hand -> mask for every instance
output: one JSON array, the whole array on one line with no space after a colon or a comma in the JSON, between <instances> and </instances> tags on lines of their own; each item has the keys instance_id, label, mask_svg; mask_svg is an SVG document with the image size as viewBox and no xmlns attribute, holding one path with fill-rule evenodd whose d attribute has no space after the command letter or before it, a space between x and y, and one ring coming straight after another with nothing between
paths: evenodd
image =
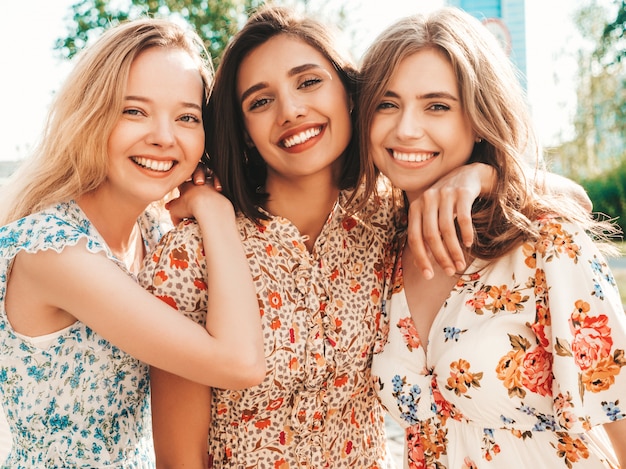
<instances>
[{"instance_id":1,"label":"hand","mask_svg":"<svg viewBox=\"0 0 626 469\"><path fill-rule=\"evenodd\" d=\"M474 237L471 213L472 204L479 195L490 193L495 184L495 170L486 164L472 163L455 169L435 183L409 205L408 226L408 242L416 264L427 280L434 276L431 260L431 256L444 270L450 276L465 269L466 265L463 247L471 247ZM461 241L457 234L457 224L460 232Z\"/></svg>"},{"instance_id":2,"label":"hand","mask_svg":"<svg viewBox=\"0 0 626 469\"><path fill-rule=\"evenodd\" d=\"M214 174L212 170L203 163L199 162L197 166L192 175L191 179L195 185L203 185L208 182L213 184L214 188L219 191L221 191L222 187L218 179Z\"/></svg>"},{"instance_id":3,"label":"hand","mask_svg":"<svg viewBox=\"0 0 626 469\"><path fill-rule=\"evenodd\" d=\"M198 185L190 180L185 182L179 186L179 196L166 203L165 207L169 210L172 221L175 225L184 219L189 218L196 218L201 210L214 211L220 211L225 209L229 212L233 212L234 210L232 205L228 199L219 193L221 186L212 176L207 180L207 184Z\"/></svg>"}]
</instances>

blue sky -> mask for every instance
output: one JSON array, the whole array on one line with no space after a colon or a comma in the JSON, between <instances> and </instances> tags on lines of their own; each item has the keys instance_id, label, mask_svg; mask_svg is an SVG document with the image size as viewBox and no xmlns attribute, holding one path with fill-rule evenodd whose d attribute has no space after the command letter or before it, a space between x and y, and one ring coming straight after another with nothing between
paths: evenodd
<instances>
[{"instance_id":1,"label":"blue sky","mask_svg":"<svg viewBox=\"0 0 626 469\"><path fill-rule=\"evenodd\" d=\"M24 158L38 137L52 96L69 69L68 63L62 61L53 49L55 39L64 34L70 6L76 0L33 0L5 2L0 17L0 43L4 45L3 56L3 77L0 91L0 161ZM554 81L555 72L563 77L574 76L575 70L573 45L576 35L569 16L577 3L570 0L527 0L527 13L528 91L539 136L543 144L549 145L558 140L555 136L562 132L568 133L569 114L575 103L574 87L566 81L556 85ZM419 11L426 11L443 4L443 0L344 0L347 5L357 5L349 23L368 41L395 19ZM309 0L310 9L315 9L316 0ZM386 8L379 8L382 2Z\"/></svg>"}]
</instances>

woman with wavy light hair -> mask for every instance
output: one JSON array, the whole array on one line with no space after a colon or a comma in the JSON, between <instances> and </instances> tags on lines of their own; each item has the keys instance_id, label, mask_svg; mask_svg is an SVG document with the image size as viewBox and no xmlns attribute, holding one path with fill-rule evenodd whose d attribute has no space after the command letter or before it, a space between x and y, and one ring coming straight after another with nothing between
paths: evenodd
<instances>
[{"instance_id":1,"label":"woman with wavy light hair","mask_svg":"<svg viewBox=\"0 0 626 469\"><path fill-rule=\"evenodd\" d=\"M144 18L112 28L82 54L53 103L40 146L2 191L3 210L0 232L0 383L2 403L12 434L12 448L2 467L23 468L75 467L150 468L155 466L151 434L148 363L209 385L235 388L254 384L262 378L264 369L258 308L248 266L238 240L233 205L211 187L197 187L184 199L173 203L176 213L203 211L198 221L205 229L209 218L221 221L206 233L203 246L207 259L207 276L196 281L211 290L211 301L207 306L206 328L185 319L138 285L135 278L146 253L156 245L162 233L158 212L148 207L189 179L204 152L204 113L213 79L207 56L198 35L169 21Z\"/></svg>"},{"instance_id":2,"label":"woman with wavy light hair","mask_svg":"<svg viewBox=\"0 0 626 469\"><path fill-rule=\"evenodd\" d=\"M514 69L493 36L476 19L460 10L447 7L431 14L408 17L390 26L375 40L364 56L359 97L362 161L385 175L409 203L421 197L430 185L462 166L479 161L492 167L498 178L492 194L473 204L475 242L466 251L467 266L451 277L436 266L432 279L426 281L416 269L404 235L399 238L388 272L393 272L372 371L381 401L393 417L406 429L407 467L469 468L538 467L603 468L611 464L611 449L602 449L592 427L606 429L622 468L626 466L626 403L622 401L626 391L626 319L613 276L594 239L614 231L613 225L593 221L587 209L568 199L544 192L524 178L523 159L538 154L524 96Z\"/></svg>"}]
</instances>

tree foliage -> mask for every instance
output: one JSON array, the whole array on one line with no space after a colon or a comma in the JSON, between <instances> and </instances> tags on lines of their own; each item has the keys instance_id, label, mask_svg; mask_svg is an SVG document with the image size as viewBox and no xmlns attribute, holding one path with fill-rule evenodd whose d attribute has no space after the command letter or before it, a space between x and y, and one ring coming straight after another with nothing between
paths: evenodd
<instances>
[{"instance_id":1,"label":"tree foliage","mask_svg":"<svg viewBox=\"0 0 626 469\"><path fill-rule=\"evenodd\" d=\"M57 40L55 47L63 56L70 58L83 48L92 38L96 37L109 27L126 20L147 16L156 17L178 17L192 25L204 40L206 46L214 61L218 60L229 38L239 29L249 10L261 4L264 0L121 0L117 1L103 0L79 0L71 6L71 19L68 23L67 35Z\"/></svg>"},{"instance_id":2,"label":"tree foliage","mask_svg":"<svg viewBox=\"0 0 626 469\"><path fill-rule=\"evenodd\" d=\"M615 19L607 24L603 31L601 43L598 49L599 55L607 59L609 63L620 63L626 59L626 0L616 1L618 6Z\"/></svg>"},{"instance_id":3,"label":"tree foliage","mask_svg":"<svg viewBox=\"0 0 626 469\"><path fill-rule=\"evenodd\" d=\"M610 12L596 1L592 0L578 9L574 20L584 42L583 46L577 53L578 70L577 85L577 107L573 122L575 133L571 140L562 144L556 151L555 161L557 170L574 179L592 178L604 172L613 170L625 158L626 132L626 62L621 63L615 59L619 46L615 43L611 44L605 39Z\"/></svg>"}]
</instances>

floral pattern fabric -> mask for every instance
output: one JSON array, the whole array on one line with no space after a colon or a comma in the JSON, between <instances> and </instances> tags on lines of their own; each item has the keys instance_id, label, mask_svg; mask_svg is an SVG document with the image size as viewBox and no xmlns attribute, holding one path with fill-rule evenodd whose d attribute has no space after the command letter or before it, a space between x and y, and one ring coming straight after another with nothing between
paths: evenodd
<instances>
[{"instance_id":1,"label":"floral pattern fabric","mask_svg":"<svg viewBox=\"0 0 626 469\"><path fill-rule=\"evenodd\" d=\"M492 263L475 261L460 278L435 318L427 342L417 335L408 307L403 286L401 256L396 257L389 303L384 314L379 342L376 347L372 372L382 403L406 430L407 467L440 469L506 467L543 468L604 468L610 466L588 432L592 427L626 417L626 356L626 317L615 282L606 262L590 239L579 226L552 218L538 221L540 236ZM401 253L404 241L400 239L396 252Z\"/></svg>"},{"instance_id":2,"label":"floral pattern fabric","mask_svg":"<svg viewBox=\"0 0 626 469\"><path fill-rule=\"evenodd\" d=\"M29 216L0 228L0 388L2 403L12 433L12 450L2 467L14 469L61 468L108 468L115 469L154 468L149 399L149 378L147 366L115 347L80 321L59 332L53 344L41 349L15 333L7 318L4 299L11 268L16 255L21 252L33 253L50 249L59 252L84 240L89 251L103 253L129 275L124 265L117 260L85 215L75 202L67 202ZM162 234L155 217L145 213L139 220L146 249L153 249Z\"/></svg>"},{"instance_id":3,"label":"floral pattern fabric","mask_svg":"<svg viewBox=\"0 0 626 469\"><path fill-rule=\"evenodd\" d=\"M239 391L214 389L208 443L211 468L315 469L330 468L392 468L393 463L386 444L383 412L372 386L370 370L373 345L380 313L383 284L383 256L395 232L391 219L391 211L382 200L380 206L372 202L361 216L345 216L342 193L310 253L296 227L285 218L273 217L257 225L241 215L238 220L240 234L255 283L263 325L267 375L260 385ZM140 282L160 298L201 323L206 306L205 263L199 229L195 222L187 222L167 235L140 276Z\"/></svg>"}]
</instances>

